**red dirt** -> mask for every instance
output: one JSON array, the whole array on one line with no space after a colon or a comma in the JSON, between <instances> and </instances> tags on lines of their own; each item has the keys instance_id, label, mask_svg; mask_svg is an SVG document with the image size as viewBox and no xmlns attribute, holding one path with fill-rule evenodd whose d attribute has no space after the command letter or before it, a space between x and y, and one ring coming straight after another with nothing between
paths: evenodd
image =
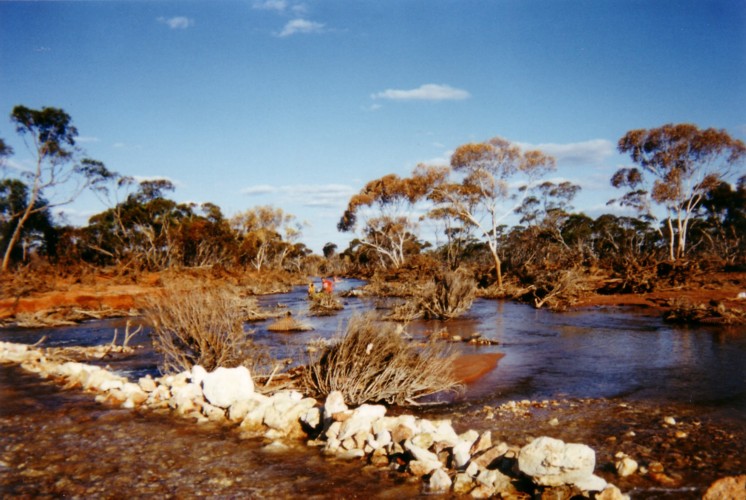
<instances>
[{"instance_id":1,"label":"red dirt","mask_svg":"<svg viewBox=\"0 0 746 500\"><path fill-rule=\"evenodd\" d=\"M453 366L457 379L464 383L470 383L477 380L491 371L497 366L498 362L506 354L500 353L487 353L483 354L472 354L462 355L456 359Z\"/></svg>"},{"instance_id":2,"label":"red dirt","mask_svg":"<svg viewBox=\"0 0 746 500\"><path fill-rule=\"evenodd\" d=\"M738 299L738 294L746 291L746 273L712 273L702 277L695 283L680 287L672 288L659 287L659 289L648 293L634 294L590 295L582 300L576 307L601 306L638 306L664 309L670 300L678 299L685 300L693 304L707 304L713 301L723 303L726 307L743 310L746 306L746 300Z\"/></svg>"},{"instance_id":3,"label":"red dirt","mask_svg":"<svg viewBox=\"0 0 746 500\"><path fill-rule=\"evenodd\" d=\"M32 314L39 311L61 308L76 308L88 310L98 310L106 308L128 311L139 306L139 299L154 292L158 288L139 285L103 285L87 286L72 286L67 290L41 293L19 298L0 298L0 319L7 319L12 318L21 313L27 313Z\"/></svg>"}]
</instances>

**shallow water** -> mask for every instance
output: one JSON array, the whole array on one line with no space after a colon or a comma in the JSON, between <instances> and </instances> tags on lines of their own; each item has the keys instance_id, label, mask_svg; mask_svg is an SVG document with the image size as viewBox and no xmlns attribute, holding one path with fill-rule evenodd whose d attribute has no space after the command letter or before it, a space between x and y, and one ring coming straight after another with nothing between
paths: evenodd
<instances>
[{"instance_id":1,"label":"shallow water","mask_svg":"<svg viewBox=\"0 0 746 500\"><path fill-rule=\"evenodd\" d=\"M424 410L428 415L449 416L457 427L496 428L493 433L515 444L540 434L585 442L596 448L600 463L613 460L614 449L625 449L666 463L667 469L681 476L680 485L663 487L646 481L611 481L634 490L636 498L696 498L709 481L723 474L743 473L744 435L746 424L746 335L742 329L670 326L643 310L613 308L591 309L559 314L508 302L477 300L466 318L446 322L414 322L409 329L415 337L444 329L465 338L476 332L500 343L494 346L452 345L465 353L498 352L506 354L494 371L469 386L462 397L448 405ZM336 463L305 447L288 453L266 453L261 440L241 438L234 432L191 424L165 416L140 414L96 405L89 394L62 390L15 367L1 366L0 371L0 489L4 496L117 496L117 492L131 491L131 496L162 496L337 497L378 496L411 497L421 492L418 482L358 463ZM338 336L351 314L392 305L386 300L345 298L345 310L332 317L307 317L306 287L298 287L292 293L259 298L262 306L280 306L314 327L313 332L272 334L266 330L270 320L249 325L256 342L269 346L275 356L299 358L310 340ZM45 330L2 329L0 340L33 343L46 334L45 346L92 345L110 342L116 327L122 337L126 321L119 319ZM139 346L137 357L101 363L133 379L148 373L157 375L157 359L145 331L130 343ZM507 400L562 400L556 410L530 408L518 416L501 414L496 408ZM692 437L677 445L657 423L666 415L675 414ZM616 440L630 429L635 429L643 442ZM700 454L708 465L700 467L682 457ZM361 284L349 279L338 286L338 291ZM552 416L561 418L562 426L546 425Z\"/></svg>"}]
</instances>

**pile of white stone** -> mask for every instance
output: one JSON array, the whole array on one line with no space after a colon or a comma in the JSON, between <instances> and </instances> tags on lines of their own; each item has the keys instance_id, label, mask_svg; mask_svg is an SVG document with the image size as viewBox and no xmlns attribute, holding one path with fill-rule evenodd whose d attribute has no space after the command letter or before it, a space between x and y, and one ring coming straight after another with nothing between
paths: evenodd
<instances>
[{"instance_id":1,"label":"pile of white stone","mask_svg":"<svg viewBox=\"0 0 746 500\"><path fill-rule=\"evenodd\" d=\"M503 442L493 443L490 432L468 431L458 434L448 420L427 420L410 415L386 416L387 408L381 405L363 405L350 410L339 392L331 393L322 404L295 391L281 391L269 396L257 393L247 368L219 368L209 373L199 366L183 373L156 378L143 377L136 383L98 366L50 359L41 351L26 345L0 342L0 361L17 363L42 377L60 379L69 387L80 387L97 394L95 400L128 408L168 410L200 422L213 421L236 425L243 431L261 435L272 441L272 447L282 447L288 439L306 439L309 445L322 447L323 453L349 459L365 459L376 466L396 468L421 478L426 489L433 492L448 492L480 498L518 493L515 487L516 477L530 479L535 485L549 487L568 487L578 493L594 493L596 499L608 500L629 498L615 487L594 474L595 452L586 445L569 443L543 436L520 448L512 447Z\"/></svg>"}]
</instances>

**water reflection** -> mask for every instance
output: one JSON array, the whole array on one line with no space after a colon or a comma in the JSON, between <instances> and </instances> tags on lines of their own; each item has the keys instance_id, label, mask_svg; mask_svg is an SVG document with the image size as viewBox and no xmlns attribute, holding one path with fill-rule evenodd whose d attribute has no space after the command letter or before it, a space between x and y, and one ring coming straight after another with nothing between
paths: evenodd
<instances>
[{"instance_id":1,"label":"water reflection","mask_svg":"<svg viewBox=\"0 0 746 500\"><path fill-rule=\"evenodd\" d=\"M467 317L446 322L417 320L407 327L415 336L445 330L466 339L475 332L500 343L495 346L477 346L457 342L453 347L465 353L505 353L497 369L469 386L464 400L476 404L498 404L511 399L537 399L562 397L595 398L603 397L676 402L729 408L746 415L746 334L713 327L675 327L643 312L621 308L591 309L558 314L515 303L477 299ZM320 338L329 339L340 335L351 315L382 307L391 307L391 303L369 298L344 298L345 309L338 315L326 317L309 317L305 286L300 286L287 294L259 297L259 303L266 307L282 307L312 326L312 331L296 333L273 333L266 330L270 320L251 324L255 341L268 346L276 357L303 360L308 343ZM0 340L33 344L46 335L46 346L91 345L111 342L115 328L124 331L126 319L87 322L78 326L33 330L7 328L0 331ZM133 378L149 373L157 375L157 356L151 349L147 329L130 342L141 347L136 357L118 361L102 362ZM360 281L345 280L337 285L337 292L360 286Z\"/></svg>"}]
</instances>

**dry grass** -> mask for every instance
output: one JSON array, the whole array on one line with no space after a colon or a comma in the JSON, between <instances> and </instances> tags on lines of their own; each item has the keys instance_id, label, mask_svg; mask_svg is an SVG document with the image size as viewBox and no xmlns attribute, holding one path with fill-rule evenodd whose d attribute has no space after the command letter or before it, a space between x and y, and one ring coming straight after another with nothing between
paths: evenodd
<instances>
[{"instance_id":1,"label":"dry grass","mask_svg":"<svg viewBox=\"0 0 746 500\"><path fill-rule=\"evenodd\" d=\"M267 353L256 347L243 328L246 313L242 299L228 288L211 285L199 285L193 282L174 282L167 285L162 296L150 299L144 316L152 326L152 337L155 349L164 356L160 368L163 373L172 373L190 369L197 363L210 372L218 367L233 367L243 365L249 367L253 373L266 366L268 359Z\"/></svg>"},{"instance_id":2,"label":"dry grass","mask_svg":"<svg viewBox=\"0 0 746 500\"><path fill-rule=\"evenodd\" d=\"M300 382L305 393L317 397L324 397L333 391L341 391L347 403L357 405L367 402L383 402L400 405L415 404L416 400L439 392L456 391L461 388L453 373L452 367L456 354L448 352L444 344L432 342L420 348L406 341L397 333L392 325L378 322L373 314L351 317L343 338L322 351L319 357L306 368Z\"/></svg>"}]
</instances>

